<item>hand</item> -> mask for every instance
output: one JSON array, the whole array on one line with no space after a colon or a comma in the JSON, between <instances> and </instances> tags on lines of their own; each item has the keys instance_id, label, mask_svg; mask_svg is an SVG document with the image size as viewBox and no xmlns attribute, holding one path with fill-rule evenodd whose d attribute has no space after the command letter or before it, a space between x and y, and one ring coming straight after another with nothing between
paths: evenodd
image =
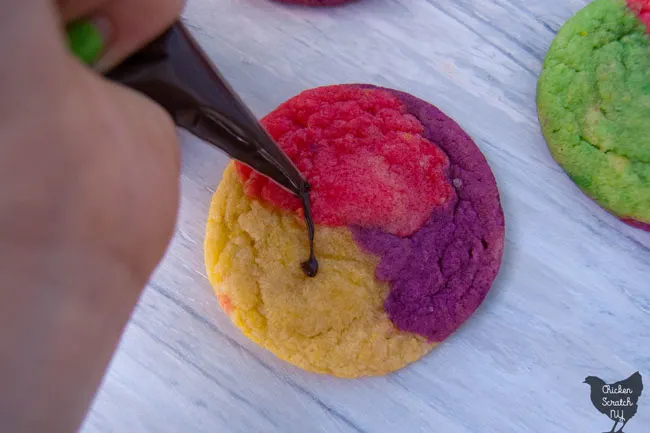
<instances>
[{"instance_id":1,"label":"hand","mask_svg":"<svg viewBox=\"0 0 650 433\"><path fill-rule=\"evenodd\" d=\"M183 0L48 0L7 0L0 2L0 246L0 431L23 432L70 432L78 428L140 292L162 256L173 230L178 202L178 154L174 125L166 113L147 98L107 81L67 53L62 30L66 23L83 17L94 21L105 37L106 49L95 69L106 70L159 34L179 16Z\"/></svg>"}]
</instances>

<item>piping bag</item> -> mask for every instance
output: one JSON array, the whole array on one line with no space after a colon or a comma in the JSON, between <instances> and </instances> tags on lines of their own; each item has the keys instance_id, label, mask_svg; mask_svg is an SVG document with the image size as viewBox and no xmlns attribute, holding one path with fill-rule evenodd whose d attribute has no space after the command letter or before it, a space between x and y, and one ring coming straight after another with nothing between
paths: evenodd
<instances>
[{"instance_id":1,"label":"piping bag","mask_svg":"<svg viewBox=\"0 0 650 433\"><path fill-rule=\"evenodd\" d=\"M310 256L302 265L304 273L311 278L318 272L318 263L314 254L314 226L309 203L309 185L286 155L273 140L211 62L180 20L154 41L106 74L108 79L122 84L146 95L162 106L172 117L176 124L276 182L301 200L308 229ZM88 61L84 53L71 44L72 51L81 59ZM76 31L83 31L83 23L76 26ZM75 30L68 28L68 37L70 41L70 32Z\"/></svg>"}]
</instances>

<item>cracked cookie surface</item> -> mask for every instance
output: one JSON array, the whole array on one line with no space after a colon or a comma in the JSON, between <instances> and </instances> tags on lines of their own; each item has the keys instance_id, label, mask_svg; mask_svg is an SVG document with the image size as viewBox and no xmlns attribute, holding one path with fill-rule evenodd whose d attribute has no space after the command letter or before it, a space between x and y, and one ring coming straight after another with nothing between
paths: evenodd
<instances>
[{"instance_id":1,"label":"cracked cookie surface","mask_svg":"<svg viewBox=\"0 0 650 433\"><path fill-rule=\"evenodd\" d=\"M264 126L310 182L316 230L316 254L321 266L316 278L305 277L299 265L309 253L299 202L269 180L238 163L230 164L212 202L205 245L207 271L223 309L248 337L286 361L310 371L348 377L386 374L417 360L454 331L474 312L486 295L499 268L503 248L504 222L496 183L483 155L459 126L432 105L401 92L364 85L344 85L312 89L287 101L262 120Z\"/></svg>"},{"instance_id":2,"label":"cracked cookie surface","mask_svg":"<svg viewBox=\"0 0 650 433\"><path fill-rule=\"evenodd\" d=\"M650 231L650 120L650 38L650 0L596 0L580 11L562 27L548 52L538 86L538 111L543 133L553 156L577 185L604 208L634 226Z\"/></svg>"},{"instance_id":3,"label":"cracked cookie surface","mask_svg":"<svg viewBox=\"0 0 650 433\"><path fill-rule=\"evenodd\" d=\"M373 278L378 258L363 253L347 228L318 226L315 243L320 269L316 278L305 277L298 263L308 255L304 223L296 216L247 197L232 163L226 170L212 203L206 240L206 260L209 278L215 289L222 307L244 334L282 359L306 370L343 377L353 377L385 374L403 367L421 357L434 346L423 337L397 330L382 307L389 287Z\"/></svg>"}]
</instances>

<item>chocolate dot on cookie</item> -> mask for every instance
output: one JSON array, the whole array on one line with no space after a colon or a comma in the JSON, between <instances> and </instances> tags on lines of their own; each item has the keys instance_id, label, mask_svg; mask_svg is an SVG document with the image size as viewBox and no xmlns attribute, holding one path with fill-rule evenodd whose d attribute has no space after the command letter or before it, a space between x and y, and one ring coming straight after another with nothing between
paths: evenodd
<instances>
[{"instance_id":1,"label":"chocolate dot on cookie","mask_svg":"<svg viewBox=\"0 0 650 433\"><path fill-rule=\"evenodd\" d=\"M239 163L230 164L213 199L205 244L208 274L225 312L248 337L286 361L310 371L348 377L386 374L417 360L454 331L474 312L486 295L499 269L504 239L504 222L496 183L483 155L458 125L432 105L404 93L365 85L340 85L308 90L284 103L262 120L263 125L310 183L313 216L316 223L316 252L321 267L315 278L307 278L296 265L306 253L307 245L299 201L267 178Z\"/></svg>"}]
</instances>

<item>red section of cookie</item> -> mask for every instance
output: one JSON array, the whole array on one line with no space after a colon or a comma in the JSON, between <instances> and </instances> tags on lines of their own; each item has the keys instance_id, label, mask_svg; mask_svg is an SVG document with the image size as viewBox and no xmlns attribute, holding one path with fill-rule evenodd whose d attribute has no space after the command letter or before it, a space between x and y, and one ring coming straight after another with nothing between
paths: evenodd
<instances>
[{"instance_id":1,"label":"red section of cookie","mask_svg":"<svg viewBox=\"0 0 650 433\"><path fill-rule=\"evenodd\" d=\"M650 224L644 223L636 220L630 219L622 219L622 221L631 226L636 228L650 232Z\"/></svg>"},{"instance_id":2,"label":"red section of cookie","mask_svg":"<svg viewBox=\"0 0 650 433\"><path fill-rule=\"evenodd\" d=\"M226 314L230 314L234 309L231 299L227 295L223 294L219 294L221 295L217 295L218 302L222 309Z\"/></svg>"},{"instance_id":3,"label":"red section of cookie","mask_svg":"<svg viewBox=\"0 0 650 433\"><path fill-rule=\"evenodd\" d=\"M644 22L650 34L650 0L627 0L628 7L638 15L640 19Z\"/></svg>"},{"instance_id":4,"label":"red section of cookie","mask_svg":"<svg viewBox=\"0 0 650 433\"><path fill-rule=\"evenodd\" d=\"M360 88L352 86L328 86L307 91L287 101L262 120L263 124L309 182L312 188L311 199L315 223L333 226L349 225L381 229L389 233L404 236L410 235L422 226L434 209L446 203L453 193L448 174L449 161L439 147L423 137L424 127L414 116L408 113L405 104L385 90ZM240 164L238 168L244 182L247 194L291 211L300 212L300 202L267 178Z\"/></svg>"}]
</instances>

